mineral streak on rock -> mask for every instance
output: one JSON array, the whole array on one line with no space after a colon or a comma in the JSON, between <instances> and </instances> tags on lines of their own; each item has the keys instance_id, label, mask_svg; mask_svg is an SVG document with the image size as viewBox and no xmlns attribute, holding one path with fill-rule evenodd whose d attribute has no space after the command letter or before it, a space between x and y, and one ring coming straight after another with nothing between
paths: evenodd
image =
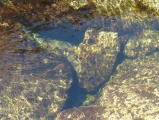
<instances>
[{"instance_id":1,"label":"mineral streak on rock","mask_svg":"<svg viewBox=\"0 0 159 120\"><path fill-rule=\"evenodd\" d=\"M119 51L119 42L117 38L117 33L100 31L96 31L92 29L86 31L85 36L82 42L78 47L78 57L80 62L81 68L78 73L79 77L79 83L85 88L89 91L92 91L99 85L104 81L108 80L108 76L111 74L112 70L116 57L116 56Z\"/></svg>"},{"instance_id":2,"label":"mineral streak on rock","mask_svg":"<svg viewBox=\"0 0 159 120\"><path fill-rule=\"evenodd\" d=\"M25 33L16 26L16 27L13 28L7 31L8 30L1 31L1 28L0 31L0 54L1 54L6 51L11 51L19 44L26 40L27 37L26 37Z\"/></svg>"},{"instance_id":3,"label":"mineral streak on rock","mask_svg":"<svg viewBox=\"0 0 159 120\"><path fill-rule=\"evenodd\" d=\"M18 52L13 53L6 52L1 55L0 66L1 77L0 82L0 94L1 92L0 99L0 114L3 116L2 119L47 119L51 116L53 117L57 112L61 110L68 96L66 91L70 88L72 81L72 73L69 65L67 61L62 56L58 56L52 53L49 53L46 51L37 52L29 50L28 52L27 49L24 53L17 50ZM20 44L21 47L24 48Z\"/></svg>"}]
</instances>

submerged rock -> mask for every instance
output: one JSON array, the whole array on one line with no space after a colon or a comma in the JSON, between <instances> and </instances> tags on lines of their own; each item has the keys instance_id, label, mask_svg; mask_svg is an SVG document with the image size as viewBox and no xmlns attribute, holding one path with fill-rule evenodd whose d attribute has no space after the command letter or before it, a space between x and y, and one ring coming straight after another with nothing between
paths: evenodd
<instances>
[{"instance_id":1,"label":"submerged rock","mask_svg":"<svg viewBox=\"0 0 159 120\"><path fill-rule=\"evenodd\" d=\"M76 1L74 0L69 3L64 0L63 2L60 1L55 4L50 4L51 2L42 0L42 4L32 2L25 4L26 1L19 3L9 2L1 8L0 14L8 13L2 16L1 20L5 19L0 24L1 27L10 26L12 23L28 21L31 25L38 21L45 23L55 22L66 18L62 16L72 13L71 5L75 10L83 7L87 9L91 4L97 13L105 14L102 18L101 22L98 17L95 26L100 23L105 26L101 31L90 29L86 31L84 40L77 47L65 42L53 40L48 41L38 38L34 38L41 46L37 49L32 47L31 41L28 42L29 49L24 49L25 44L18 44L20 43L24 43L25 37L21 42L21 37L17 38L15 34L14 44L6 39L11 36L5 35L0 37L3 39L0 45L0 58L1 56L0 63L0 117L3 119L53 119L56 113L61 110L68 96L67 91L70 87L72 80L72 74L70 64L70 62L78 74L80 85L90 91L95 90L99 85L108 80L114 65L119 48L119 40L126 42L124 35L130 34L137 35L137 39L131 36L126 45L124 52L126 56L135 58L138 55L137 59L131 60L125 60L122 64L117 67L117 72L112 76L110 80L102 90L96 103L97 106L82 107L66 110L58 114L56 119L88 119L116 119L114 120L122 119L159 119L158 90L159 68L158 62L159 56L157 52L158 50L158 32L154 30L147 30L142 32L143 28L150 29L155 27L157 23L154 16L136 11L136 1L132 0L119 0L113 1L101 0L88 2L88 0L82 0ZM146 0L142 0L140 3L144 5L151 5L150 8L158 6L155 2L149 4ZM69 14L67 20L75 22L79 20L83 20L81 16L77 20ZM83 104L87 105L95 98L87 95L88 99ZM96 13L91 16L84 14L89 19L96 15ZM47 49L49 51L43 51L43 49ZM82 11L79 10L76 14ZM120 33L120 38L117 37ZM88 11L91 13L92 9ZM84 23L79 23L80 25Z\"/></svg>"},{"instance_id":2,"label":"submerged rock","mask_svg":"<svg viewBox=\"0 0 159 120\"><path fill-rule=\"evenodd\" d=\"M86 88L88 91L92 91L102 83L105 81L107 81L112 71L116 58L118 51L119 53L120 47L119 42L117 37L118 37L117 33L100 31L96 31L91 29L86 31L85 36L82 42L78 47L78 56L80 63L81 67L78 73L79 79L79 83L80 83L82 87Z\"/></svg>"},{"instance_id":3,"label":"submerged rock","mask_svg":"<svg viewBox=\"0 0 159 120\"><path fill-rule=\"evenodd\" d=\"M114 75L113 75L111 79L108 83L119 84L158 84L159 75L158 71L159 69L159 65L158 61L159 57L159 53L157 52L153 54L152 55L146 56L143 58L139 58L132 60L127 59L121 64L117 67L117 73Z\"/></svg>"},{"instance_id":4,"label":"submerged rock","mask_svg":"<svg viewBox=\"0 0 159 120\"><path fill-rule=\"evenodd\" d=\"M124 54L128 57L134 58L135 57L144 57L146 55L151 54L157 50L159 49L159 32L155 30L144 30L140 35L136 36L134 36L130 37L126 45L125 44Z\"/></svg>"},{"instance_id":5,"label":"submerged rock","mask_svg":"<svg viewBox=\"0 0 159 120\"><path fill-rule=\"evenodd\" d=\"M0 113L3 119L53 119L56 113L62 109L68 96L67 91L70 87L73 80L71 68L69 63L64 57L53 54L38 48L39 50L24 49L26 46L25 42L23 42L17 46L16 49L11 52L4 52L0 56L1 57L0 62L0 94L1 92L0 99ZM28 47L32 48L30 43L28 43Z\"/></svg>"},{"instance_id":6,"label":"submerged rock","mask_svg":"<svg viewBox=\"0 0 159 120\"><path fill-rule=\"evenodd\" d=\"M158 115L159 111L159 104L158 102L159 96L157 92L159 91L158 85L159 81L159 72L158 74L159 69L159 65L158 61L159 57L159 53L155 53L155 54L144 58L144 59L126 60L120 65L118 66L116 74L114 74L106 85L102 90L101 95L96 103L100 105L100 106L104 106L114 108L115 113L110 113L107 117L113 116L117 118L117 119L121 118L126 115L129 115L128 119L158 119L159 117Z\"/></svg>"},{"instance_id":7,"label":"submerged rock","mask_svg":"<svg viewBox=\"0 0 159 120\"><path fill-rule=\"evenodd\" d=\"M147 103L145 106L141 106L141 108L136 108L139 106L127 108L120 106L104 106L106 107L100 106L82 106L78 108L74 108L62 111L63 112L58 113L57 118L56 116L55 120L64 120L62 119L69 120L93 120L91 119L96 120L123 120L130 119L128 120L141 119L147 120L154 119L159 119L159 114L158 116L159 111L158 110L157 111L158 107L150 106L152 105ZM139 113L140 115L138 116L137 117L135 113ZM142 111L142 107L147 107L143 110L145 111ZM148 111L147 109L148 107Z\"/></svg>"}]
</instances>

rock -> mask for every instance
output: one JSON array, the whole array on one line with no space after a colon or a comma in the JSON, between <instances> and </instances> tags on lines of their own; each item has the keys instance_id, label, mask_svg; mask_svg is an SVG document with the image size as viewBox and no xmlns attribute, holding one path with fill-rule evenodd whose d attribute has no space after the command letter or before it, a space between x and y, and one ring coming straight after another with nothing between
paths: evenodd
<instances>
[{"instance_id":1,"label":"rock","mask_svg":"<svg viewBox=\"0 0 159 120\"><path fill-rule=\"evenodd\" d=\"M83 106L82 107L69 109L59 113L55 119L56 120L64 120L62 119L69 120L82 120L80 119L87 120L102 120L106 117L103 116L105 111L105 108L104 107L92 106L86 106L88 107Z\"/></svg>"},{"instance_id":2,"label":"rock","mask_svg":"<svg viewBox=\"0 0 159 120\"><path fill-rule=\"evenodd\" d=\"M158 61L159 55L159 53L157 52L151 55L147 56L146 55L143 59L139 58L133 60L129 59L125 60L122 64L117 67L117 74L112 77L110 81L111 82L113 81L114 84L114 81L116 85L117 83L124 84L154 84L158 84L158 75L159 65Z\"/></svg>"},{"instance_id":3,"label":"rock","mask_svg":"<svg viewBox=\"0 0 159 120\"><path fill-rule=\"evenodd\" d=\"M13 48L10 53L9 51L1 53L0 58L1 56L0 63L0 94L1 92L0 101L0 113L3 119L53 119L56 113L60 111L63 107L68 96L67 92L70 87L73 80L71 68L69 62L62 56L58 56L52 53L49 53L40 48L32 49L31 42L26 41L19 44L18 43L14 50ZM26 48L27 45L27 50Z\"/></svg>"},{"instance_id":4,"label":"rock","mask_svg":"<svg viewBox=\"0 0 159 120\"><path fill-rule=\"evenodd\" d=\"M159 89L158 87L159 79L159 72L158 74L159 68L159 62L158 64L159 53L156 53L143 59L127 60L125 60L122 64L118 66L116 74L114 74L106 85L101 91L101 97L99 97L99 99L96 104L103 107L103 106L108 107L114 108L114 113L110 113L107 117L113 116L112 115L118 119L123 117L125 115L129 115L129 119L157 119L159 116L158 117L159 109L159 105L158 101L159 97L158 93Z\"/></svg>"},{"instance_id":5,"label":"rock","mask_svg":"<svg viewBox=\"0 0 159 120\"><path fill-rule=\"evenodd\" d=\"M129 59L125 60L122 64L117 67L117 71L103 89L102 88L95 106L84 106L63 111L58 114L56 119L102 119L116 119L114 120L124 119L159 119L158 86L159 72L158 55L158 33L156 25L158 23L156 19L158 17L145 13L140 13L142 8L137 10L136 5L137 1L128 0L128 1L119 0L113 1L101 0L97 1L93 0L89 2L85 0L74 1L71 0L69 4L75 9L79 9L80 10L73 13L80 13L82 8L86 8L86 12L91 13L92 9L103 15L101 20L98 20L98 16L95 26L100 23L103 28L99 27L87 30L84 39L78 47L65 42L54 40L46 41L39 38L34 38L40 45L40 47L34 46L36 41L23 42L26 38L21 35L21 32L14 35L14 32L10 31L10 36L5 34L5 32L1 34L0 50L0 118L5 119L53 119L56 113L61 110L68 96L67 91L70 87L72 80L71 63L78 74L80 85L89 91L93 91L101 84L107 81L112 72L117 54L122 51L119 51L121 44L124 46L126 42L127 42L124 52L127 57L133 58L133 60ZM31 24L43 21L43 23L55 22L61 20L60 22L65 19L68 13L72 13L72 9L65 0L56 2L56 0L40 0L37 4L31 3L25 4L18 2L14 3L1 4L0 13L3 21L0 23L0 27L4 28L20 21L24 24L27 20ZM152 4L147 0L140 1L141 5L146 6L146 12L153 11L153 10L158 11L158 4L153 0ZM77 19L74 16L68 15L66 20L75 22L79 20L83 21L84 16ZM87 95L87 99L83 104L88 105L93 100L94 102L94 97ZM97 15L96 13L91 16L87 16L88 20L93 18ZM127 41L127 35L131 37ZM94 30L99 28L103 30ZM23 46L28 47L26 50ZM47 48L47 52L43 50ZM137 37L132 36L137 35Z\"/></svg>"},{"instance_id":6,"label":"rock","mask_svg":"<svg viewBox=\"0 0 159 120\"><path fill-rule=\"evenodd\" d=\"M147 120L152 119L159 119L158 111L158 107L156 107L150 108L153 106L146 104L148 105L145 105L148 110L144 109L146 111L143 111L144 113L141 112L142 110L142 108L138 109L135 109L135 107L129 108L128 109L124 107L120 106L111 106L107 107L99 106L83 106L78 108L74 108L62 111L63 112L58 113L57 118L56 116L55 120L63 120L61 119L70 120L82 120L80 119L86 120L90 120L94 119L99 120L111 120L109 119L117 120L121 119L122 120L128 119L130 120L139 119L143 119ZM141 116L137 116L133 114L136 113L142 113ZM152 109L154 108L155 110ZM148 111L150 112L147 112Z\"/></svg>"},{"instance_id":7,"label":"rock","mask_svg":"<svg viewBox=\"0 0 159 120\"><path fill-rule=\"evenodd\" d=\"M150 54L154 52L155 52L155 50L159 49L159 32L155 30L145 30L142 32L143 33L137 36L134 36L130 37L126 45L124 50L124 54L128 57L134 58L135 57L143 57L148 54Z\"/></svg>"},{"instance_id":8,"label":"rock","mask_svg":"<svg viewBox=\"0 0 159 120\"><path fill-rule=\"evenodd\" d=\"M78 47L78 56L80 63L81 67L78 73L79 77L79 83L80 83L82 87L86 88L88 91L92 91L96 88L102 83L107 80L112 71L116 58L117 54L119 51L120 47L119 42L117 38L117 33L100 31L96 31L91 29L86 31L85 36L82 42Z\"/></svg>"},{"instance_id":9,"label":"rock","mask_svg":"<svg viewBox=\"0 0 159 120\"><path fill-rule=\"evenodd\" d=\"M88 1L86 0L80 0L78 1L74 0L70 0L70 3L69 3L71 7L75 8L73 9L78 9L87 5L88 3Z\"/></svg>"}]
</instances>

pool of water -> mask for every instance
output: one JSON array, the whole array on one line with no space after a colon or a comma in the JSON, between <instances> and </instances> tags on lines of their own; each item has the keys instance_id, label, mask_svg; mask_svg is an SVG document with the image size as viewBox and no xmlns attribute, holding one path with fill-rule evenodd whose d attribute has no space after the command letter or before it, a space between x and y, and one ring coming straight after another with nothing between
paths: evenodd
<instances>
[{"instance_id":1,"label":"pool of water","mask_svg":"<svg viewBox=\"0 0 159 120\"><path fill-rule=\"evenodd\" d=\"M144 34L148 36L144 30L159 31L159 16L153 12L148 12L141 9L135 10L128 9L120 13L116 13L111 15L106 12L100 13L89 7L76 10L69 12L62 9L63 14L54 18L50 12L49 20L43 22L35 21L30 25L29 21L19 18L14 19L14 26L6 29L4 24L0 24L3 28L0 32L0 92L1 96L0 107L0 118L9 118L11 116L16 119L21 119L31 117L35 119L39 119L43 118L52 119L56 116L57 112L70 108L94 104L100 91L110 79L112 75L117 74L117 67L126 59L135 59L139 56L140 52L135 55L131 55L125 52L126 46L129 42L129 39L132 39L136 37L137 41ZM117 33L118 47L119 48L118 53L114 55L115 57L113 65L108 71L110 71L107 77L103 76L99 79L105 79L97 85L98 81L93 82L94 88L90 90L84 83L81 84L82 75L86 75L80 72L83 60L89 66L94 59L98 61L98 58L94 57L90 57L90 59L82 60L79 58L80 54L78 51L83 44L87 45L83 41L87 38L86 34L87 30L91 30L95 30L95 33L91 34L93 39L98 39L98 34L103 33L107 34L109 32ZM155 45L158 47L150 46L151 50L146 52L145 56L151 55L158 51L159 45ZM98 52L99 58L105 55L105 52ZM91 47L94 42L92 39L88 39ZM84 101L88 100L88 96L93 99L87 103ZM153 35L149 37L153 39L153 36L157 36L155 31ZM95 79L97 73L93 76L87 76L89 77ZM14 111L16 111L18 115L13 116ZM92 71L97 71L91 65ZM94 53L87 51L88 55ZM9 107L5 111L3 107ZM100 48L101 43L96 49ZM15 10L17 8L10 7ZM109 41L113 41L112 37ZM99 65L99 69L103 67ZM18 112L22 109L22 113ZM50 7L48 6L48 12ZM141 48L137 49L138 50L143 49ZM96 63L95 66L100 63ZM92 82L91 78L89 82ZM12 103L7 104L8 102Z\"/></svg>"}]
</instances>

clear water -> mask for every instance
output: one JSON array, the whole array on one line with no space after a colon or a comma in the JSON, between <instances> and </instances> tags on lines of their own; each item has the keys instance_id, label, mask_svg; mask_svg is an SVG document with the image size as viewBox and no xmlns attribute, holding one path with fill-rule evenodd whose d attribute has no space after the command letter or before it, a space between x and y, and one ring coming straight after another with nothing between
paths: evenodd
<instances>
[{"instance_id":1,"label":"clear water","mask_svg":"<svg viewBox=\"0 0 159 120\"><path fill-rule=\"evenodd\" d=\"M53 22L45 24L39 24L35 25L23 30L25 32L24 33L29 30L29 35L33 35L31 33L38 34L38 38L42 38L45 42L49 41L54 40L64 41L72 44L73 45L78 46L82 41L84 37L85 31L92 28L98 30L117 32L118 33L118 37L121 38L126 35L127 39L131 36L135 36L140 34L142 30L147 29L154 29L158 31L159 31L158 17L154 15L150 14L148 16L150 17L144 18L142 22L140 23L136 23L129 25L128 26L124 28L123 25L124 24L120 17L121 17L119 14L110 16L107 16L107 14L94 14L96 15L80 19L74 23L65 20L66 17L67 19L67 15L62 18L62 20L58 20L61 22ZM31 49L35 48L34 52L38 54L38 52L45 51L45 49L44 48L40 48L38 44L34 41L29 40L27 36L28 35L21 37L20 34L21 34L18 30L14 29L12 30L5 30L5 32L0 32L1 40L6 40L4 43L4 41L0 43L0 58L1 56L0 63L1 68L0 89L0 93L4 90L5 90L10 81L10 74L18 74L18 71L14 71L14 69L16 69L14 65L15 65L19 64L15 60L24 59L26 58L22 54L27 52ZM79 87L78 78L78 76L74 68L72 68L71 71L73 74L73 81L68 91L68 99L67 99L63 108L64 109L81 106L86 97L87 94L96 95L103 86L103 84L99 86L98 87L95 91L91 92L86 92L88 91L84 88ZM120 49L120 51L117 56L114 67L111 74L110 73L109 79L116 71L116 67L123 62L126 58L126 57L123 53L124 48L126 44L121 44ZM78 13L79 12L87 15L89 10L80 10L76 12ZM12 56L17 56L14 54L21 54L16 59L12 60ZM18 88L20 89L16 89L18 94L18 90L24 89L22 88ZM35 62L39 63L37 61L33 61L30 63ZM8 79L4 83L4 79ZM4 116L0 114L0 118ZM18 77L14 79L18 79L21 80ZM6 72L5 68L7 68ZM5 73L5 75L1 74ZM6 64L7 62L7 65L3 65ZM105 83L107 82L106 80Z\"/></svg>"},{"instance_id":2,"label":"clear water","mask_svg":"<svg viewBox=\"0 0 159 120\"><path fill-rule=\"evenodd\" d=\"M76 24L80 24L81 25L77 26L67 21L63 21L63 24L55 23L51 23L43 26L39 26L34 29L32 29L33 32L39 35L38 37L43 39L46 41L56 40L63 41L70 43L77 46L81 43L84 37L84 34L87 29L93 29L107 31L111 31L116 32L118 33L119 41L124 36L126 36L128 40L130 35L131 36L136 36L140 34L144 29L152 29L159 30L158 19L157 17L149 13L147 18L140 18L144 20L143 21L139 21L139 23L134 23L129 25L124 30L123 24L124 24L121 18L120 14L114 15L108 17L107 14L96 14L95 16L90 19L86 18L83 18L79 20ZM65 105L63 109L67 109L68 108L81 106L86 97L87 94L96 95L98 92L103 86L103 84L98 87L95 91L91 92L87 92L87 90L79 87L78 78L78 76L74 68L73 71L73 82L71 88L70 88L68 93L69 97L66 101ZM121 44L120 47L120 51L117 56L112 72L109 77L110 78L116 71L116 67L120 64L127 58L123 53L125 45L126 44ZM83 12L85 14L87 14L87 10L83 10L79 12ZM132 23L131 19L128 23L126 20L127 24ZM135 18L138 19L138 18L139 17ZM107 82L106 80L105 83Z\"/></svg>"}]
</instances>

